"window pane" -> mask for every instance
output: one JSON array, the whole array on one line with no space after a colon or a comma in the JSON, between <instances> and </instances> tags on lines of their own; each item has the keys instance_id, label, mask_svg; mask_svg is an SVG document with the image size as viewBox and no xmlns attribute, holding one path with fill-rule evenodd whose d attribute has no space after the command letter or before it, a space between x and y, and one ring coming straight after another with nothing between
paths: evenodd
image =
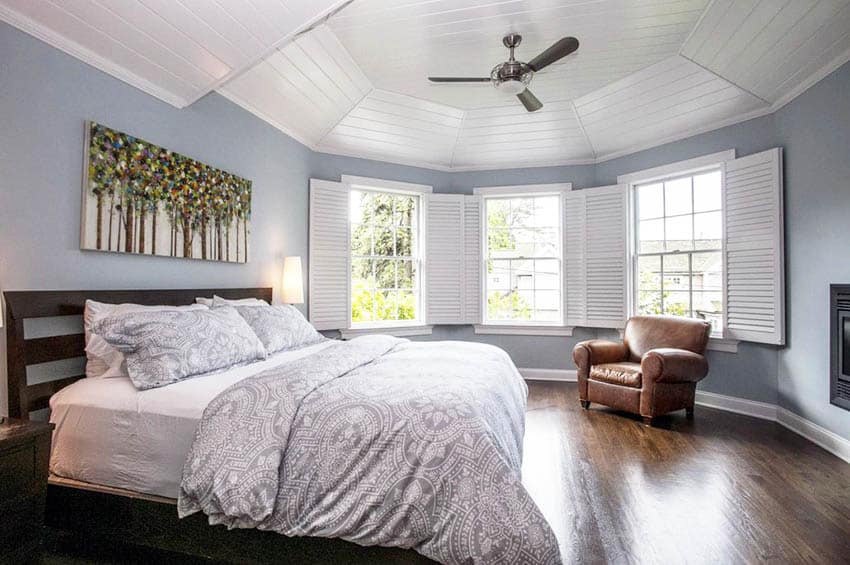
<instances>
[{"instance_id":1,"label":"window pane","mask_svg":"<svg viewBox=\"0 0 850 565\"><path fill-rule=\"evenodd\" d=\"M488 277L487 281L488 289L494 290L507 291L511 289L510 266L510 260L500 260L494 259L489 262Z\"/></svg>"},{"instance_id":2,"label":"window pane","mask_svg":"<svg viewBox=\"0 0 850 565\"><path fill-rule=\"evenodd\" d=\"M394 218L396 225L408 226L412 226L416 200L414 197L400 196L395 196L395 203Z\"/></svg>"},{"instance_id":3,"label":"window pane","mask_svg":"<svg viewBox=\"0 0 850 565\"><path fill-rule=\"evenodd\" d=\"M560 254L560 248L557 228L538 228L535 233L535 246L531 256L538 257L558 257Z\"/></svg>"},{"instance_id":4,"label":"window pane","mask_svg":"<svg viewBox=\"0 0 850 565\"><path fill-rule=\"evenodd\" d=\"M557 229L559 225L559 211L560 213L559 198L556 196L548 196L544 197L536 197L534 204L534 226L541 228L553 228Z\"/></svg>"},{"instance_id":5,"label":"window pane","mask_svg":"<svg viewBox=\"0 0 850 565\"><path fill-rule=\"evenodd\" d=\"M694 292L693 296L694 304L694 316L698 318L704 319L712 324L712 332L719 333L723 330L722 324L723 320L722 303L722 292Z\"/></svg>"},{"instance_id":6,"label":"window pane","mask_svg":"<svg viewBox=\"0 0 850 565\"><path fill-rule=\"evenodd\" d=\"M364 285L373 286L374 281L372 279L373 272L372 269L373 261L366 259L352 259L351 266L352 287L356 287L358 283L362 281Z\"/></svg>"},{"instance_id":7,"label":"window pane","mask_svg":"<svg viewBox=\"0 0 850 565\"><path fill-rule=\"evenodd\" d=\"M411 289L415 288L415 271L414 262L410 260L401 260L397 262L398 289Z\"/></svg>"},{"instance_id":8,"label":"window pane","mask_svg":"<svg viewBox=\"0 0 850 565\"><path fill-rule=\"evenodd\" d=\"M559 260L536 260L534 264L535 266L535 288L546 290L560 290L560 277Z\"/></svg>"},{"instance_id":9,"label":"window pane","mask_svg":"<svg viewBox=\"0 0 850 565\"><path fill-rule=\"evenodd\" d=\"M516 298L513 304L513 319L518 320L529 321L533 319L534 297L534 292L529 290L520 290L513 293L516 297Z\"/></svg>"},{"instance_id":10,"label":"window pane","mask_svg":"<svg viewBox=\"0 0 850 565\"><path fill-rule=\"evenodd\" d=\"M640 222L639 228L640 246L639 253L650 253L664 250L664 220L645 220Z\"/></svg>"},{"instance_id":11,"label":"window pane","mask_svg":"<svg viewBox=\"0 0 850 565\"><path fill-rule=\"evenodd\" d=\"M663 184L655 184L640 186L638 188L638 197L639 219L645 219L658 218L663 217L664 213L663 204Z\"/></svg>"},{"instance_id":12,"label":"window pane","mask_svg":"<svg viewBox=\"0 0 850 565\"><path fill-rule=\"evenodd\" d=\"M516 289L523 289L525 290L534 288L534 273L533 268L534 262L531 260L513 260L511 263L511 273L512 275L511 288Z\"/></svg>"},{"instance_id":13,"label":"window pane","mask_svg":"<svg viewBox=\"0 0 850 565\"><path fill-rule=\"evenodd\" d=\"M663 295L664 314L668 315L685 316L690 316L690 296L688 292L667 292L665 291Z\"/></svg>"},{"instance_id":14,"label":"window pane","mask_svg":"<svg viewBox=\"0 0 850 565\"><path fill-rule=\"evenodd\" d=\"M412 239L412 229L408 227L398 227L396 230L396 255L401 256L413 256Z\"/></svg>"},{"instance_id":15,"label":"window pane","mask_svg":"<svg viewBox=\"0 0 850 565\"><path fill-rule=\"evenodd\" d=\"M717 210L721 210L721 174L719 170L714 172L698 175L694 177L694 212Z\"/></svg>"},{"instance_id":16,"label":"window pane","mask_svg":"<svg viewBox=\"0 0 850 565\"><path fill-rule=\"evenodd\" d=\"M516 247L515 241L513 235L509 229L505 228L490 228L488 231L488 249L491 257L507 257L516 255L515 251Z\"/></svg>"},{"instance_id":17,"label":"window pane","mask_svg":"<svg viewBox=\"0 0 850 565\"><path fill-rule=\"evenodd\" d=\"M534 200L531 198L514 198L510 200L510 208L509 225L517 227L532 227L534 224Z\"/></svg>"},{"instance_id":18,"label":"window pane","mask_svg":"<svg viewBox=\"0 0 850 565\"><path fill-rule=\"evenodd\" d=\"M670 216L682 214L687 214L692 212L691 177L664 182L665 190L665 215Z\"/></svg>"},{"instance_id":19,"label":"window pane","mask_svg":"<svg viewBox=\"0 0 850 565\"><path fill-rule=\"evenodd\" d=\"M535 252L535 247L537 236L536 230L527 228L515 228L510 231L516 243L516 254L520 257L533 257Z\"/></svg>"},{"instance_id":20,"label":"window pane","mask_svg":"<svg viewBox=\"0 0 850 565\"><path fill-rule=\"evenodd\" d=\"M487 219L489 228L504 228L509 226L508 219L510 212L510 199L486 199L486 205Z\"/></svg>"},{"instance_id":21,"label":"window pane","mask_svg":"<svg viewBox=\"0 0 850 565\"><path fill-rule=\"evenodd\" d=\"M396 320L396 295L395 291L387 290L375 292L375 320L380 321Z\"/></svg>"},{"instance_id":22,"label":"window pane","mask_svg":"<svg viewBox=\"0 0 850 565\"><path fill-rule=\"evenodd\" d=\"M641 290L661 290L661 260L660 256L642 256L638 258L638 288Z\"/></svg>"},{"instance_id":23,"label":"window pane","mask_svg":"<svg viewBox=\"0 0 850 565\"><path fill-rule=\"evenodd\" d=\"M356 224L352 226L351 247L351 254L356 255L363 256L372 254L372 227L368 224Z\"/></svg>"},{"instance_id":24,"label":"window pane","mask_svg":"<svg viewBox=\"0 0 850 565\"><path fill-rule=\"evenodd\" d=\"M638 310L639 314L648 315L659 315L663 313L661 305L662 303L662 295L661 291L639 291L638 296Z\"/></svg>"},{"instance_id":25,"label":"window pane","mask_svg":"<svg viewBox=\"0 0 850 565\"><path fill-rule=\"evenodd\" d=\"M536 311L554 311L556 312L560 310L560 292L556 290L555 291L549 290L539 290L534 292L534 306Z\"/></svg>"},{"instance_id":26,"label":"window pane","mask_svg":"<svg viewBox=\"0 0 850 565\"><path fill-rule=\"evenodd\" d=\"M678 216L680 217L666 218L665 222L666 238L666 251L681 251L693 249L692 230L692 216Z\"/></svg>"},{"instance_id":27,"label":"window pane","mask_svg":"<svg viewBox=\"0 0 850 565\"><path fill-rule=\"evenodd\" d=\"M352 286L352 322L368 322L374 320L373 310L374 304L374 293L366 288L362 285Z\"/></svg>"},{"instance_id":28,"label":"window pane","mask_svg":"<svg viewBox=\"0 0 850 565\"><path fill-rule=\"evenodd\" d=\"M416 296L414 292L410 291L398 291L398 320L412 320L416 319Z\"/></svg>"},{"instance_id":29,"label":"window pane","mask_svg":"<svg viewBox=\"0 0 850 565\"><path fill-rule=\"evenodd\" d=\"M665 292L673 290L689 290L690 286L690 279L689 256L685 254L681 255L667 255L663 257L663 286L662 288Z\"/></svg>"},{"instance_id":30,"label":"window pane","mask_svg":"<svg viewBox=\"0 0 850 565\"><path fill-rule=\"evenodd\" d=\"M373 254L379 256L391 256L395 254L394 237L394 229L390 227L376 227L374 233L374 237Z\"/></svg>"},{"instance_id":31,"label":"window pane","mask_svg":"<svg viewBox=\"0 0 850 565\"><path fill-rule=\"evenodd\" d=\"M375 270L376 284L378 289L394 289L396 286L396 262L393 260L382 260L375 260Z\"/></svg>"},{"instance_id":32,"label":"window pane","mask_svg":"<svg viewBox=\"0 0 850 565\"><path fill-rule=\"evenodd\" d=\"M393 225L394 221L393 208L393 204L394 196L390 194L382 194L376 193L372 195L373 203L372 213L373 221L376 225L388 226Z\"/></svg>"},{"instance_id":33,"label":"window pane","mask_svg":"<svg viewBox=\"0 0 850 565\"><path fill-rule=\"evenodd\" d=\"M722 225L721 211L696 214L694 216L694 236L696 249L721 249Z\"/></svg>"},{"instance_id":34,"label":"window pane","mask_svg":"<svg viewBox=\"0 0 850 565\"><path fill-rule=\"evenodd\" d=\"M353 223L370 223L372 215L371 198L370 193L359 191L351 191L350 196L350 221Z\"/></svg>"},{"instance_id":35,"label":"window pane","mask_svg":"<svg viewBox=\"0 0 850 565\"><path fill-rule=\"evenodd\" d=\"M722 254L719 251L710 253L693 253L692 266L694 290L714 290L718 291L722 290Z\"/></svg>"}]
</instances>

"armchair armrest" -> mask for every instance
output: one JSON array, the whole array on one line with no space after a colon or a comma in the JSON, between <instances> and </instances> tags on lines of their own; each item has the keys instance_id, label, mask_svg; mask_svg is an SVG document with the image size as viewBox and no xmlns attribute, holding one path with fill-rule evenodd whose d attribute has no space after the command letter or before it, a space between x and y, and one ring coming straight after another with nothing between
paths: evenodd
<instances>
[{"instance_id":1,"label":"armchair armrest","mask_svg":"<svg viewBox=\"0 0 850 565\"><path fill-rule=\"evenodd\" d=\"M648 351L641 360L641 367L644 378L648 378L656 382L698 382L706 376L708 371L708 363L704 356L686 350L671 348L659 348Z\"/></svg>"},{"instance_id":2,"label":"armchair armrest","mask_svg":"<svg viewBox=\"0 0 850 565\"><path fill-rule=\"evenodd\" d=\"M574 361L579 368L585 367L589 368L591 365L620 362L628 359L629 353L625 344L621 342L616 342L604 340L590 340L578 343L574 348L573 353Z\"/></svg>"}]
</instances>

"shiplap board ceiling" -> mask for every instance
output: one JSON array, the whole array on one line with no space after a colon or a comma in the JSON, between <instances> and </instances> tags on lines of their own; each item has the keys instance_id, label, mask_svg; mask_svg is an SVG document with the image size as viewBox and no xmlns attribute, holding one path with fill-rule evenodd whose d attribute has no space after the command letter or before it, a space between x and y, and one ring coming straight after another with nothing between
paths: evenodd
<instances>
[{"instance_id":1,"label":"shiplap board ceiling","mask_svg":"<svg viewBox=\"0 0 850 565\"><path fill-rule=\"evenodd\" d=\"M850 58L850 0L352 0L25 0L0 0L0 18L127 82L180 108L215 90L316 150L449 170L484 169L596 162L774 111ZM545 105L539 112L527 113L516 98L486 85L433 85L425 79L429 75L488 76L492 67L508 58L500 38L509 31L523 34L516 58L527 61L564 35L576 36L581 45L578 51L534 76L530 89Z\"/></svg>"}]
</instances>

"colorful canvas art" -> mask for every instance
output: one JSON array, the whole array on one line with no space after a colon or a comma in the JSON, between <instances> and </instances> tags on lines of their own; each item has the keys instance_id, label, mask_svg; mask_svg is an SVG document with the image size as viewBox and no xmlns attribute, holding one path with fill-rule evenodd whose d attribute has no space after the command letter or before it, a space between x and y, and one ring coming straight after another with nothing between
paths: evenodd
<instances>
[{"instance_id":1,"label":"colorful canvas art","mask_svg":"<svg viewBox=\"0 0 850 565\"><path fill-rule=\"evenodd\" d=\"M243 263L248 261L251 211L251 181L91 121L87 126L87 155L83 189L82 237L82 249Z\"/></svg>"}]
</instances>

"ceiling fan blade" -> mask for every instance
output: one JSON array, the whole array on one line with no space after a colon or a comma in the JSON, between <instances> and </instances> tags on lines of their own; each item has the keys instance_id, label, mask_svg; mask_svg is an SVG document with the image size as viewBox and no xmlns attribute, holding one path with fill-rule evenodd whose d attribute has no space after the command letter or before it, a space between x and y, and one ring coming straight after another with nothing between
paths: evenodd
<instances>
[{"instance_id":1,"label":"ceiling fan blade","mask_svg":"<svg viewBox=\"0 0 850 565\"><path fill-rule=\"evenodd\" d=\"M488 77L428 77L429 81L437 83L482 83L489 82L492 80Z\"/></svg>"},{"instance_id":2,"label":"ceiling fan blade","mask_svg":"<svg viewBox=\"0 0 850 565\"><path fill-rule=\"evenodd\" d=\"M534 112L542 108L543 104L527 89L517 95L518 98L526 109L526 110L530 112Z\"/></svg>"},{"instance_id":3,"label":"ceiling fan blade","mask_svg":"<svg viewBox=\"0 0 850 565\"><path fill-rule=\"evenodd\" d=\"M529 67L535 72L539 71L547 66L552 64L565 57L578 49L579 43L575 37L565 37L556 42L528 63Z\"/></svg>"}]
</instances>

